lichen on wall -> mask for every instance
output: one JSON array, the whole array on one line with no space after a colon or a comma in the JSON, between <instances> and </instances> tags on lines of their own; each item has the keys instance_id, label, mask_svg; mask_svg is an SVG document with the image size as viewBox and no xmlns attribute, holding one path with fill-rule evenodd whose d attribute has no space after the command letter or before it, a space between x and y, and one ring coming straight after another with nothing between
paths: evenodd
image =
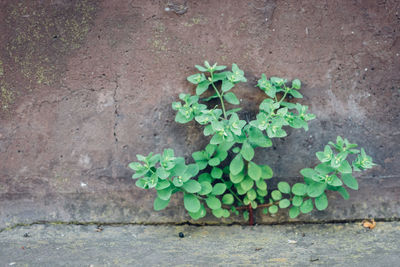
<instances>
[{"instance_id":1,"label":"lichen on wall","mask_svg":"<svg viewBox=\"0 0 400 267\"><path fill-rule=\"evenodd\" d=\"M4 22L6 33L9 37L3 53L0 53L0 76L1 96L0 100L3 108L11 104L16 95L22 95L41 85L48 86L58 83L65 68L66 56L76 49L81 47L93 22L98 2L89 0L82 1L60 1L56 3L44 3L35 1L11 2L6 5L6 15ZM11 76L18 77L18 81L11 80ZM15 86L16 82L20 85Z\"/></svg>"}]
</instances>

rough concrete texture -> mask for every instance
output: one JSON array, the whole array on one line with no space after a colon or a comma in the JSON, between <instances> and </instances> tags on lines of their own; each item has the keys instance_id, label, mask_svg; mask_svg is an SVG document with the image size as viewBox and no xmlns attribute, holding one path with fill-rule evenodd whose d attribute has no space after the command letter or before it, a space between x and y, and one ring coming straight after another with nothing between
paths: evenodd
<instances>
[{"instance_id":1,"label":"rough concrete texture","mask_svg":"<svg viewBox=\"0 0 400 267\"><path fill-rule=\"evenodd\" d=\"M328 141L342 135L366 148L367 153L371 154L378 166L360 177L360 191L351 193L350 201L343 201L336 193L329 196L330 206L326 211L300 217L301 221L345 220L369 217L400 218L400 132L399 128L400 19L398 1L319 1L186 1L186 11L171 1L65 1L24 1L0 0L0 86L1 90L0 159L0 227L39 221L83 221L152 223L181 222L188 220L180 198L176 197L165 211L155 213L152 208L153 193L136 188L126 165L137 155L172 147L180 155L189 158L193 151L203 148L206 142L196 124L176 125L170 104L182 92L194 93L194 88L184 79L195 72L194 65L207 60L228 65L235 62L244 70L249 82L235 89L244 107L243 116L254 114L264 95L253 87L261 74L301 79L303 83L301 103L308 105L318 118L310 124L310 131L292 130L287 138L274 141L274 149L259 153L256 160L270 165L275 170L275 176L293 182L299 178L299 169L316 164L315 153ZM265 223L287 221L287 215L272 217L258 216L257 221ZM216 223L221 221L207 216L202 223ZM224 222L241 221L239 217ZM272 189L277 179L273 179L270 185Z\"/></svg>"},{"instance_id":2,"label":"rough concrete texture","mask_svg":"<svg viewBox=\"0 0 400 267\"><path fill-rule=\"evenodd\" d=\"M3 266L168 266L362 266L398 266L400 258L400 247L398 241L400 237L400 222L378 223L374 230L365 230L359 223L351 224L301 225L284 225L245 227L239 226L224 227L216 226L201 227L189 226L103 226L101 233L96 226L37 225L26 227L20 227L0 233L0 261ZM180 232L184 233L184 238L179 237Z\"/></svg>"}]
</instances>

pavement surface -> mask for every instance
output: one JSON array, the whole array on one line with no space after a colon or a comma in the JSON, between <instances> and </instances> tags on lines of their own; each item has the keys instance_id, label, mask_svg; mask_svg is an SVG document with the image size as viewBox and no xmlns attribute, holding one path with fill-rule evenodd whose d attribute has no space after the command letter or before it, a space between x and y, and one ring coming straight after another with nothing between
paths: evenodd
<instances>
[{"instance_id":1,"label":"pavement surface","mask_svg":"<svg viewBox=\"0 0 400 267\"><path fill-rule=\"evenodd\" d=\"M366 218L400 218L400 90L400 0L383 1L313 0L298 1L256 0L252 1L230 0L209 1L159 0L34 0L28 1L0 0L0 228L43 221L86 222L153 224L184 223L190 220L180 198L174 196L168 208L160 212L153 211L154 193L137 188L127 165L136 159L136 154L160 153L165 148L174 148L176 155L185 157L190 163L192 152L203 149L209 140L203 137L203 128L194 123L182 125L174 122L175 113L170 106L181 92L194 94L196 88L185 79L198 71L193 66L206 60L229 66L234 62L243 70L249 82L237 85L233 91L241 101L240 118L252 120L266 94L254 87L263 72L268 77L274 76L301 80L303 98L297 100L318 117L310 123L310 130L288 129L288 138L274 139L271 149L258 149L254 161L259 164L269 164L274 171L274 178L267 182L271 192L281 178L294 185L301 178L298 170L317 165L315 154L329 141L340 135L361 146L373 157L376 167L357 176L361 187L345 202L339 194L330 194L328 210L300 216L297 221L314 222L341 220L350 221ZM291 221L284 211L275 217L262 216L260 212L256 217L258 223L279 223ZM204 224L218 224L222 221L211 216L201 219ZM242 223L241 217L233 216L223 223Z\"/></svg>"},{"instance_id":2,"label":"pavement surface","mask_svg":"<svg viewBox=\"0 0 400 267\"><path fill-rule=\"evenodd\" d=\"M366 229L359 223L325 224L294 224L262 226L195 226L183 225L171 226L119 225L111 226L46 224L17 227L0 232L0 266L198 266L315 266L398 266L400 262L400 222L378 222L374 230ZM184 237L179 237L179 233L183 233Z\"/></svg>"}]
</instances>

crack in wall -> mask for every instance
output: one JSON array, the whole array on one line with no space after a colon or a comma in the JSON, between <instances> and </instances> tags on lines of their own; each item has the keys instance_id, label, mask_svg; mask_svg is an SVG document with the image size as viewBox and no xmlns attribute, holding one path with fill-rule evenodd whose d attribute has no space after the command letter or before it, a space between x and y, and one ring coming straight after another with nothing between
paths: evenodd
<instances>
[{"instance_id":1,"label":"crack in wall","mask_svg":"<svg viewBox=\"0 0 400 267\"><path fill-rule=\"evenodd\" d=\"M117 73L115 80L114 79L115 85L113 96L114 108L114 121L113 132L115 143L116 145L118 142L117 129L119 116L120 116L119 112L119 108L117 96L117 92L119 88L119 82L118 80L120 76Z\"/></svg>"}]
</instances>

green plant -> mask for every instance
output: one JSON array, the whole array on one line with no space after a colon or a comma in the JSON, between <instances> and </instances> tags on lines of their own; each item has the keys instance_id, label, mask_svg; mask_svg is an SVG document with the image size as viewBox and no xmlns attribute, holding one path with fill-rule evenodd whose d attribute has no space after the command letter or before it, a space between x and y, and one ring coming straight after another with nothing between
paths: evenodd
<instances>
[{"instance_id":1,"label":"green plant","mask_svg":"<svg viewBox=\"0 0 400 267\"><path fill-rule=\"evenodd\" d=\"M226 66L211 65L205 60L205 66L195 66L201 72L187 77L188 82L196 85L196 95L179 94L181 101L172 103L172 108L177 111L175 121L179 123L187 123L193 120L204 126L204 136L211 137L209 143L203 150L192 153L194 163L186 164L184 158L175 156L173 149L165 149L162 154L137 155L138 162L132 162L128 166L136 172L131 178L137 179L136 186L145 189L156 188L157 196L154 201L154 210L166 209L172 195L178 192L184 192L184 206L192 218L196 220L206 216L206 205L215 217L228 217L232 214L238 215L242 210L244 218L253 224L253 209L263 208L263 213L275 214L280 209L289 209L290 218L295 218L301 213L309 213L315 208L322 211L328 207L327 190L337 191L344 199L348 199L349 195L344 185L353 190L358 190L358 182L352 175L352 171L359 171L373 167L372 158L366 155L364 149L358 150L356 145L338 136L335 143L329 142L322 151L315 153L321 163L313 168L305 168L300 171L304 178L304 182L291 185L284 181L278 182L277 189L269 190L265 180L273 178L273 170L267 165L253 162L256 147L266 148L272 146L271 138L285 137L287 133L282 127L287 126L308 130L308 122L316 116L307 112L308 106L286 102L288 94L295 98L303 98L300 92L301 82L297 79L293 80L289 88L286 79L274 77L267 79L264 73L256 86L268 95L260 105L255 119L249 122L240 119L238 113L241 108L226 109L225 102L236 106L241 103L231 90L236 84L247 81L242 70L234 63L231 71L225 71ZM214 92L209 98L198 98L210 88ZM215 106L205 105L216 98L220 104ZM349 163L348 156L355 156L355 160Z\"/></svg>"}]
</instances>

